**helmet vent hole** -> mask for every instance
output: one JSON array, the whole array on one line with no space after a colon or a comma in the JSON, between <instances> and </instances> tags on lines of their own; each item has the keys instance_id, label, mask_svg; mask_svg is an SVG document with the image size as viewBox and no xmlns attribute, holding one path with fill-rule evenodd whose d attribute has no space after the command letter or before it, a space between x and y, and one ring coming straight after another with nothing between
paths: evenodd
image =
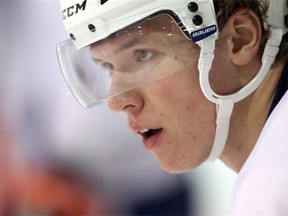
<instances>
[{"instance_id":1,"label":"helmet vent hole","mask_svg":"<svg viewBox=\"0 0 288 216\"><path fill-rule=\"evenodd\" d=\"M96 32L96 28L93 24L89 24L88 27L88 29L92 32Z\"/></svg>"},{"instance_id":2,"label":"helmet vent hole","mask_svg":"<svg viewBox=\"0 0 288 216\"><path fill-rule=\"evenodd\" d=\"M108 0L101 0L101 5L105 4Z\"/></svg>"},{"instance_id":3,"label":"helmet vent hole","mask_svg":"<svg viewBox=\"0 0 288 216\"><path fill-rule=\"evenodd\" d=\"M72 40L76 40L75 36L71 33L70 32L70 37Z\"/></svg>"},{"instance_id":4,"label":"helmet vent hole","mask_svg":"<svg viewBox=\"0 0 288 216\"><path fill-rule=\"evenodd\" d=\"M195 15L197 16L194 16L192 22L193 20L193 22L196 26L200 26L203 22L203 18L199 15Z\"/></svg>"},{"instance_id":5,"label":"helmet vent hole","mask_svg":"<svg viewBox=\"0 0 288 216\"><path fill-rule=\"evenodd\" d=\"M193 13L197 12L199 8L197 3L195 2L190 2L188 6L189 11L193 12Z\"/></svg>"}]
</instances>

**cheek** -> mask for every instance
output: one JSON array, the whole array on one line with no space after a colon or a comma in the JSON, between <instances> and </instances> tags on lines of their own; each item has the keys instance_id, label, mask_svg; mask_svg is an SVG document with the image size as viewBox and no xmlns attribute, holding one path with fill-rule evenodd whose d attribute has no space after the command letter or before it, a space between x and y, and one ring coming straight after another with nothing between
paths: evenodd
<instances>
[{"instance_id":1,"label":"cheek","mask_svg":"<svg viewBox=\"0 0 288 216\"><path fill-rule=\"evenodd\" d=\"M198 71L195 67L193 68L187 68L186 70L180 71L171 76L167 77L152 84L146 89L147 93L146 95L149 95L148 101L150 101L158 111L161 110L160 115L164 116L168 119L173 118L173 116L177 117L181 121L185 121L187 117L191 117L194 119L203 119L215 116L215 105L208 101L203 94L200 87L199 80Z\"/></svg>"},{"instance_id":2,"label":"cheek","mask_svg":"<svg viewBox=\"0 0 288 216\"><path fill-rule=\"evenodd\" d=\"M167 78L161 81L149 89L152 103L154 108L155 113L159 113L156 118L161 120L161 124L165 129L165 143L163 147L154 152L159 162L164 169L170 172L181 172L196 167L204 161L208 155L214 138L215 126L215 105L208 101L203 94L200 88L197 76L190 73L179 74L174 77Z\"/></svg>"},{"instance_id":3,"label":"cheek","mask_svg":"<svg viewBox=\"0 0 288 216\"><path fill-rule=\"evenodd\" d=\"M155 156L157 157L158 161L162 168L170 172L185 172L195 168L204 162L208 156L215 136L215 109L213 104L207 104L206 106L202 106L196 103L192 103L185 108L179 107L179 111L169 113L168 119L164 124L167 133L166 134L165 144L155 152Z\"/></svg>"},{"instance_id":4,"label":"cheek","mask_svg":"<svg viewBox=\"0 0 288 216\"><path fill-rule=\"evenodd\" d=\"M228 52L226 46L222 46L215 51L215 56L212 67L209 74L209 80L211 87L215 93L222 95L225 95L233 93L237 91L241 88L241 79L240 75L243 74L243 70L242 73L237 66L233 64L231 60L229 60Z\"/></svg>"},{"instance_id":5,"label":"cheek","mask_svg":"<svg viewBox=\"0 0 288 216\"><path fill-rule=\"evenodd\" d=\"M182 109L176 111L180 113L183 110L192 111L196 108L200 106L207 101L200 88L198 72L196 68L188 68L178 72L170 76L156 82L154 86L154 83L149 90L152 96L153 97L158 98L159 103L166 104L168 108L168 103L172 107L178 107Z\"/></svg>"}]
</instances>

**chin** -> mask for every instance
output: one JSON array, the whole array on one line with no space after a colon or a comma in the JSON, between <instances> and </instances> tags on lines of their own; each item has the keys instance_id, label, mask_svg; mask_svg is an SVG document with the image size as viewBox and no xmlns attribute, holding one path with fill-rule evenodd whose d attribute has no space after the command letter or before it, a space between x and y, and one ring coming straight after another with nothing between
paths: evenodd
<instances>
[{"instance_id":1,"label":"chin","mask_svg":"<svg viewBox=\"0 0 288 216\"><path fill-rule=\"evenodd\" d=\"M195 169L202 164L205 160L206 159L200 159L192 162L190 157L189 160L183 160L183 157L182 160L175 158L171 159L164 157L158 157L155 155L154 155L157 161L160 168L169 173L174 174L180 174L189 172Z\"/></svg>"},{"instance_id":2,"label":"chin","mask_svg":"<svg viewBox=\"0 0 288 216\"><path fill-rule=\"evenodd\" d=\"M179 164L174 162L166 163L165 162L158 159L157 160L159 165L161 169L171 174L180 174L189 172L195 168L197 168L196 167L183 164Z\"/></svg>"}]
</instances>

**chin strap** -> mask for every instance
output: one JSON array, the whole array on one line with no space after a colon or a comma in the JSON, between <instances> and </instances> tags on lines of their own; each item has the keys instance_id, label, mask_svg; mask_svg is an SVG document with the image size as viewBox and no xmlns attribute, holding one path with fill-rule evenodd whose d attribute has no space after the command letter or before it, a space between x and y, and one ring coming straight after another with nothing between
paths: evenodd
<instances>
[{"instance_id":1,"label":"chin strap","mask_svg":"<svg viewBox=\"0 0 288 216\"><path fill-rule=\"evenodd\" d=\"M207 161L211 161L210 162L215 160L220 156L224 149L229 132L230 120L231 115L233 110L234 104L233 100L229 99L221 99L218 101L221 103L217 104L216 105L217 116L216 123L216 131L213 145L208 158L207 157Z\"/></svg>"},{"instance_id":2,"label":"chin strap","mask_svg":"<svg viewBox=\"0 0 288 216\"><path fill-rule=\"evenodd\" d=\"M222 153L224 149L227 139L229 131L230 119L233 109L235 103L245 98L249 95L256 90L263 80L270 69L275 60L275 58L278 52L280 43L282 38L282 30L275 29L271 31L271 36L266 45L262 58L262 65L257 74L248 84L238 91L232 94L228 95L219 95L213 91L210 85L209 78L209 74L212 64L214 58L215 42L215 38L209 37L205 39L199 43L201 50L200 57L198 65L200 85L203 93L207 99L216 104L217 116L216 125L217 123L214 142L209 156L206 161L212 161L218 158Z\"/></svg>"}]
</instances>

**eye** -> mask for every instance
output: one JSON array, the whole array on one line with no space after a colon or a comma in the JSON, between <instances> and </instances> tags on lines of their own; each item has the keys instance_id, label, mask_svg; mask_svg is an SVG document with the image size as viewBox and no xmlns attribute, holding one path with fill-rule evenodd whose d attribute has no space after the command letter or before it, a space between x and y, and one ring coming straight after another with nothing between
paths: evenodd
<instances>
[{"instance_id":1,"label":"eye","mask_svg":"<svg viewBox=\"0 0 288 216\"><path fill-rule=\"evenodd\" d=\"M105 63L102 63L102 66L108 70L111 71L115 70L114 69L114 68L113 64L107 62L103 62Z\"/></svg>"},{"instance_id":2,"label":"eye","mask_svg":"<svg viewBox=\"0 0 288 216\"><path fill-rule=\"evenodd\" d=\"M113 75L114 69L114 65L110 63L106 62L103 62L102 65L103 68L107 70L105 71L108 72L110 77Z\"/></svg>"},{"instance_id":3,"label":"eye","mask_svg":"<svg viewBox=\"0 0 288 216\"><path fill-rule=\"evenodd\" d=\"M111 63L103 61L98 59L92 58L94 63L99 66L105 69L105 70L112 71L114 70L114 65Z\"/></svg>"},{"instance_id":4,"label":"eye","mask_svg":"<svg viewBox=\"0 0 288 216\"><path fill-rule=\"evenodd\" d=\"M137 60L140 61L145 61L151 58L154 54L154 52L146 50L138 50L137 53Z\"/></svg>"},{"instance_id":5,"label":"eye","mask_svg":"<svg viewBox=\"0 0 288 216\"><path fill-rule=\"evenodd\" d=\"M114 65L108 62L105 62L101 60L95 59L93 59L94 63L96 63L96 65L100 66L102 69L103 70L109 73L110 76L112 76L114 69Z\"/></svg>"}]
</instances>

